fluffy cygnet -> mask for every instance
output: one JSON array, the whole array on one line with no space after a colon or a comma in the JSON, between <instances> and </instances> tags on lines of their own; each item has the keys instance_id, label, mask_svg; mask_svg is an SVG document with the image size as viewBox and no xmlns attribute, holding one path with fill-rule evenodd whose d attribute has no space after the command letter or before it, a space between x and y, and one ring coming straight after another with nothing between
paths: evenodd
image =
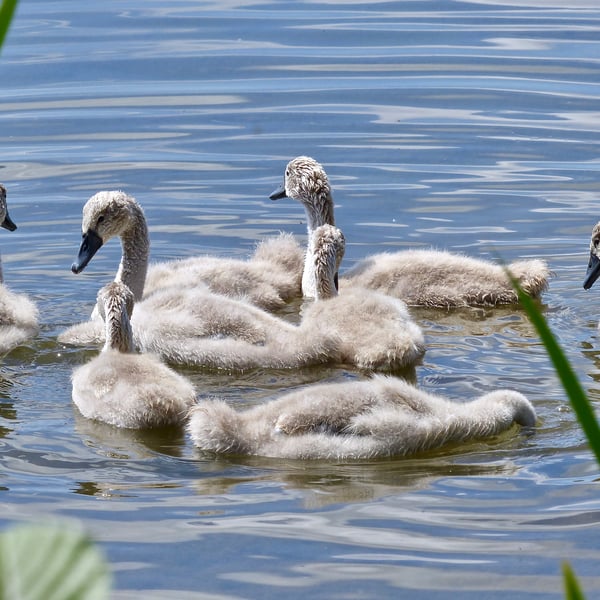
<instances>
[{"instance_id":1,"label":"fluffy cygnet","mask_svg":"<svg viewBox=\"0 0 600 600\"><path fill-rule=\"evenodd\" d=\"M281 307L290 299L300 294L300 280L303 267L303 251L291 235L284 234L259 244L253 257L247 261L207 256L201 256L149 265L148 261L150 244L146 219L141 207L134 198L120 191L102 191L91 197L84 206L82 220L82 241L78 257L71 268L74 273L80 273L103 244L113 237L120 237L123 253L116 280L122 281L132 289L136 301L166 287L208 286L212 291L238 298L242 297L259 306L269 309Z\"/></svg>"},{"instance_id":2,"label":"fluffy cygnet","mask_svg":"<svg viewBox=\"0 0 600 600\"><path fill-rule=\"evenodd\" d=\"M4 285L2 267L0 263L0 355L3 355L36 335L39 329L38 322L38 311L36 306L26 295L13 292ZM9 231L15 231L17 227L8 214L6 195L7 196L6 188L0 184L0 226Z\"/></svg>"},{"instance_id":3,"label":"fluffy cygnet","mask_svg":"<svg viewBox=\"0 0 600 600\"><path fill-rule=\"evenodd\" d=\"M133 294L126 285L120 282L112 282L101 289L98 295L99 312L104 316L106 342L100 354L87 363L75 369L72 376L72 399L83 416L110 424L118 427L136 429L182 424L195 400L195 391L191 383L161 362L156 356L149 354L139 354L135 352L129 318L134 304Z\"/></svg>"},{"instance_id":4,"label":"fluffy cygnet","mask_svg":"<svg viewBox=\"0 0 600 600\"><path fill-rule=\"evenodd\" d=\"M302 309L302 320L303 324L314 323L315 328L320 325L321 329L339 337L340 343L341 361L365 369L390 371L417 363L425 352L424 337L421 329L412 319L405 303L398 299L361 287L348 287L338 294L337 287L337 275L345 248L345 241L341 230L331 225L321 225L312 233L310 250L311 262L305 266L309 270L308 279L315 294L315 300L305 302Z\"/></svg>"},{"instance_id":5,"label":"fluffy cygnet","mask_svg":"<svg viewBox=\"0 0 600 600\"><path fill-rule=\"evenodd\" d=\"M583 287L587 290L592 287L600 275L600 221L593 228L590 241L590 249L589 260Z\"/></svg>"},{"instance_id":6,"label":"fluffy cygnet","mask_svg":"<svg viewBox=\"0 0 600 600\"><path fill-rule=\"evenodd\" d=\"M518 303L518 298L502 265L441 250L408 250L375 254L360 261L340 277L340 290L353 286L366 287L402 299L409 305L417 305L448 308L475 305L491 306L501 304ZM269 196L274 200L287 197L300 201L303 206L307 217L308 238L307 264L314 259L311 254L311 239L317 227L324 224L334 225L334 208L330 184L324 169L317 161L309 157L300 156L287 163L283 185ZM543 260L517 260L506 267L519 282L523 290L533 297L539 296L547 287L550 273L547 265ZM305 297L314 297L315 291L307 277L305 267L302 288Z\"/></svg>"},{"instance_id":7,"label":"fluffy cygnet","mask_svg":"<svg viewBox=\"0 0 600 600\"><path fill-rule=\"evenodd\" d=\"M533 406L521 393L509 390L494 391L469 402L454 402L420 390L397 378L377 376L367 381L313 385L284 395L278 399L239 412L220 399L200 402L191 412L187 428L193 442L201 450L218 453L302 459L361 459L386 456L404 456L441 447L448 444L488 438L509 429L515 424L530 427L535 425L536 415Z\"/></svg>"},{"instance_id":8,"label":"fluffy cygnet","mask_svg":"<svg viewBox=\"0 0 600 600\"><path fill-rule=\"evenodd\" d=\"M271 311L281 308L289 301L301 295L301 280L304 263L304 250L292 234L282 232L280 235L262 240L257 246L251 258L247 260L210 256L199 256L178 260L150 264L144 288L144 296L148 297L154 292L170 286L192 286L204 284L213 292L235 298L242 298L256 306Z\"/></svg>"},{"instance_id":9,"label":"fluffy cygnet","mask_svg":"<svg viewBox=\"0 0 600 600\"><path fill-rule=\"evenodd\" d=\"M75 272L83 270L100 247L112 237L119 236L122 244L122 257L115 279L131 288L137 302L131 320L135 344L143 351L155 353L169 362L218 368L242 370L259 367L282 368L301 367L335 360L338 354L337 341L320 332L319 327L310 324L298 327L245 302L212 293L202 281L194 286L181 284L162 288L141 299L148 262L149 239L143 211L135 199L121 192L99 192L87 202L83 211L83 239L77 260L72 267ZM78 345L96 344L104 340L104 329L95 310L91 320L68 329L59 336L59 342ZM263 255L273 253L274 247L261 249Z\"/></svg>"}]
</instances>

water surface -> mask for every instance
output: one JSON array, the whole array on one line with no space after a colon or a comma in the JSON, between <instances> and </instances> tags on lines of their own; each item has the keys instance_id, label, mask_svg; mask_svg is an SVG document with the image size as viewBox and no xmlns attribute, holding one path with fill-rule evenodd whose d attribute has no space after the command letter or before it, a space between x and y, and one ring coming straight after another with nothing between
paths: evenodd
<instances>
[{"instance_id":1,"label":"water surface","mask_svg":"<svg viewBox=\"0 0 600 600\"><path fill-rule=\"evenodd\" d=\"M600 12L593 2L494 2L167 2L163 0L103 4L29 0L21 3L0 60L3 88L0 104L0 179L8 186L10 213L20 229L0 234L5 279L12 289L29 293L40 306L43 325L39 337L5 357L0 375L2 525L22 520L78 519L94 535L112 564L116 598L375 598L562 598L561 561L570 559L590 599L600 590L598 469L531 325L519 308L413 312L428 337L425 361L410 375L420 387L461 401L499 386L517 389L534 401L540 420L533 436L513 431L495 439L412 458L342 463L211 457L198 454L181 432L124 432L81 419L70 400L70 371L96 352L57 345L58 332L89 315L97 291L115 272L121 250L116 240L104 246L86 272L76 277L68 269L78 249L82 203L97 190L120 188L138 197L150 224L153 260L207 253L244 258L261 238L284 230L305 236L304 216L298 203L268 201L290 157L309 154L324 164L333 185L337 222L347 237L346 267L374 251L434 246L494 260L542 257L555 273L542 307L593 401L600 400L600 365L597 290L582 291L589 234L598 216ZM243 408L312 382L364 377L347 369L327 367L293 372L259 371L237 375L187 369L201 397L218 395Z\"/></svg>"}]
</instances>

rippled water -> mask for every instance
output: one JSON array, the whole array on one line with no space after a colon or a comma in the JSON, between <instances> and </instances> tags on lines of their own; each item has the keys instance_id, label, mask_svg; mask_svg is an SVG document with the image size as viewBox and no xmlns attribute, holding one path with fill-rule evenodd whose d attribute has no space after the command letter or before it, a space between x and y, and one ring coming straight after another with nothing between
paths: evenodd
<instances>
[{"instance_id":1,"label":"rippled water","mask_svg":"<svg viewBox=\"0 0 600 600\"><path fill-rule=\"evenodd\" d=\"M497 386L517 388L534 402L541 420L534 436L514 435L409 459L342 464L241 458L215 459L197 454L182 434L125 432L83 420L71 406L70 370L96 351L64 348L55 343L59 331L88 315L98 288L114 274L120 250L117 242L107 244L82 276L68 271L79 245L81 205L98 189L124 188L144 205L151 229L154 260L206 252L245 257L259 239L284 229L304 236L304 216L298 203L268 201L290 157L308 153L325 165L335 190L336 220L348 238L345 266L377 250L434 245L488 258L545 257L555 274L544 300L546 314L593 400L600 400L599 290L582 291L589 234L598 214L600 147L600 11L593 0L566 3L530 0L463 2L197 2L154 0L104 4L45 0L23 0L0 59L2 94L0 98L0 179L8 186L10 212L20 229L0 234L6 282L38 301L44 326L38 338L4 358L0 379L2 525L24 519L72 518L82 520L112 562L116 598L399 598L562 598L561 561L570 559L590 598L600 590L598 469L531 325L519 309L413 312L427 333L428 351L412 378L425 389L461 400ZM343 369L325 368L293 372L254 372L235 376L188 370L201 396L219 395L242 407L312 382L361 376Z\"/></svg>"}]
</instances>

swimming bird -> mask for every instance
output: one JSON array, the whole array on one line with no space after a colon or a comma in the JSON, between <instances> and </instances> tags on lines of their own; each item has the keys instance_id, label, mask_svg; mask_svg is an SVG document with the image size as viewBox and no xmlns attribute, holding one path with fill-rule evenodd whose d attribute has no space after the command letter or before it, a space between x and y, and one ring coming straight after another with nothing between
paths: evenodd
<instances>
[{"instance_id":1,"label":"swimming bird","mask_svg":"<svg viewBox=\"0 0 600 600\"><path fill-rule=\"evenodd\" d=\"M303 205L307 219L307 225L308 239L305 260L305 265L302 276L302 296L314 299L316 292L314 288L315 281L311 274L311 268L315 260L312 254L314 247L312 236L317 227L324 224L335 226L334 205L328 178L322 166L316 161L309 157L300 156L290 161L286 167L283 184L269 195L269 199L276 200L288 197L298 201Z\"/></svg>"},{"instance_id":2,"label":"swimming bird","mask_svg":"<svg viewBox=\"0 0 600 600\"><path fill-rule=\"evenodd\" d=\"M306 263L309 284L314 291L315 299L306 301L302 308L302 323L306 324L311 322L323 332L328 332L339 337L340 342L341 362L353 365L363 369L388 371L412 365L421 359L425 351L424 337L421 329L412 319L405 303L399 299L357 286L348 286L339 294L337 288L337 274L345 251L345 239L340 229L331 225L321 225L314 230L311 236L308 254L312 259Z\"/></svg>"},{"instance_id":3,"label":"swimming bird","mask_svg":"<svg viewBox=\"0 0 600 600\"><path fill-rule=\"evenodd\" d=\"M517 303L518 299L503 266L491 262L441 250L407 250L374 254L360 261L340 277L339 283L342 290L350 286L366 287L404 300L408 305L417 306L441 307L488 306ZM311 238L316 228L324 224L334 225L334 208L330 184L324 169L315 159L304 156L299 156L290 161L286 167L283 185L270 195L271 200L287 197L300 201L307 216L308 244L306 263L312 262L311 249ZM545 261L535 259L518 261L508 264L507 268L527 294L537 298L547 287L550 273ZM302 292L305 297L314 297L315 293L310 281L305 274L302 281Z\"/></svg>"},{"instance_id":4,"label":"swimming bird","mask_svg":"<svg viewBox=\"0 0 600 600\"><path fill-rule=\"evenodd\" d=\"M143 350L157 353L168 362L230 370L246 370L256 368L295 368L339 361L339 342L336 336L327 331L323 331L319 324L312 322L296 325L240 300L225 297L197 288L166 288L155 293L135 306L132 321L135 341Z\"/></svg>"},{"instance_id":5,"label":"swimming bird","mask_svg":"<svg viewBox=\"0 0 600 600\"><path fill-rule=\"evenodd\" d=\"M0 355L4 355L27 340L35 336L39 330L38 321L38 311L36 305L25 295L12 292L4 285L2 267L0 263ZM8 211L6 198L7 194L6 188L0 184L0 226L10 231L15 231L17 227L10 217Z\"/></svg>"},{"instance_id":6,"label":"swimming bird","mask_svg":"<svg viewBox=\"0 0 600 600\"><path fill-rule=\"evenodd\" d=\"M404 302L368 290L348 289L342 295L306 307L300 323L295 325L245 302L212 293L203 283L195 286L175 285L158 290L136 303L131 320L135 344L143 351L157 354L166 362L233 370L246 370L254 368L294 368L326 363L341 363L373 370L394 370L414 364L423 356L424 344L422 331L411 319ZM135 200L118 192L93 196L91 200L94 210L84 207L85 223L99 223L99 231L116 232L122 239L123 255L115 280L144 286L137 273L146 273L148 240L147 232L136 262L128 255L135 244L127 230L113 225L112 220L125 221L136 213L134 232L146 232L143 212ZM331 226L322 226L312 238L313 265L308 270L321 299L333 295L336 275L345 248L342 232ZM102 343L105 334L97 317L85 323L73 326L59 336L59 342L81 345ZM84 267L88 264L85 238L77 262ZM89 238L95 240L95 232Z\"/></svg>"},{"instance_id":7,"label":"swimming bird","mask_svg":"<svg viewBox=\"0 0 600 600\"><path fill-rule=\"evenodd\" d=\"M243 300L269 311L274 311L283 307L289 301L301 295L301 279L304 266L304 250L292 234L282 232L278 236L266 238L260 241L249 259L245 260L205 255L170 261L150 264L144 288L145 297L160 289L175 285L193 286L202 283L207 285L212 292Z\"/></svg>"},{"instance_id":8,"label":"swimming bird","mask_svg":"<svg viewBox=\"0 0 600 600\"><path fill-rule=\"evenodd\" d=\"M400 379L378 375L369 380L312 385L243 411L236 410L222 400L203 400L191 410L187 430L195 446L201 450L224 454L255 455L284 458L340 460L409 455L442 447L448 444L488 438L511 428L515 423L527 427L535 426L536 414L530 402L519 392L508 390L493 391L469 402L454 402L418 389Z\"/></svg>"},{"instance_id":9,"label":"swimming bird","mask_svg":"<svg viewBox=\"0 0 600 600\"><path fill-rule=\"evenodd\" d=\"M108 284L99 291L97 306L104 321L106 342L100 354L87 363L75 369L72 376L72 399L83 416L123 428L136 429L182 424L189 410L195 402L195 389L189 381L165 365L155 355L135 353L130 318L134 303L133 293L124 283L115 281Z\"/></svg>"},{"instance_id":10,"label":"swimming bird","mask_svg":"<svg viewBox=\"0 0 600 600\"><path fill-rule=\"evenodd\" d=\"M119 191L105 192L92 196L84 206L82 226L83 238L78 256L71 270L78 273L83 270L101 246L114 236L121 237L122 257L115 279L131 288L136 302L131 321L135 343L142 351L155 353L168 362L227 369L242 370L259 367L278 368L292 368L328 362L338 357L337 340L321 332L318 325L312 324L297 326L274 316L244 301L213 294L203 281L192 287L183 283L162 288L143 298L144 280L148 266L149 240L145 218L141 207L132 197ZM96 344L104 341L104 330L96 308L90 320L69 328L59 336L59 342L79 345ZM274 249L266 248L267 254Z\"/></svg>"},{"instance_id":11,"label":"swimming bird","mask_svg":"<svg viewBox=\"0 0 600 600\"><path fill-rule=\"evenodd\" d=\"M590 289L596 281L600 275L600 221L593 228L591 236L589 261L583 286L586 290Z\"/></svg>"},{"instance_id":12,"label":"swimming bird","mask_svg":"<svg viewBox=\"0 0 600 600\"><path fill-rule=\"evenodd\" d=\"M119 191L103 191L92 196L84 206L82 218L82 241L77 259L72 266L72 271L77 274L83 270L101 246L113 237L120 237L123 253L116 280L125 282L133 292L136 302L165 287L206 285L211 291L238 298L243 298L258 306L271 310L282 306L292 298L299 296L304 253L297 241L289 233L265 240L258 245L252 258L248 260L202 256L153 264L148 263L150 245L147 224L142 208L131 196Z\"/></svg>"}]
</instances>

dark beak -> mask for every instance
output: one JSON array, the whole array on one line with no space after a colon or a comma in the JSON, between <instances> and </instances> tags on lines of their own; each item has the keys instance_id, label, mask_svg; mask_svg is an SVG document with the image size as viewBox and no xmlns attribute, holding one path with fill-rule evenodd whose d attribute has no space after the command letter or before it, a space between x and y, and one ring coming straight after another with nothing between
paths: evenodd
<instances>
[{"instance_id":1,"label":"dark beak","mask_svg":"<svg viewBox=\"0 0 600 600\"><path fill-rule=\"evenodd\" d=\"M590 289L594 283L600 275L600 260L594 253L590 253L590 258L585 278L583 285L584 289Z\"/></svg>"},{"instance_id":2,"label":"dark beak","mask_svg":"<svg viewBox=\"0 0 600 600\"><path fill-rule=\"evenodd\" d=\"M336 291L340 292L339 291L339 279L338 272L336 272L334 276L334 282Z\"/></svg>"},{"instance_id":3,"label":"dark beak","mask_svg":"<svg viewBox=\"0 0 600 600\"><path fill-rule=\"evenodd\" d=\"M285 185L283 184L279 187L269 195L269 198L274 201L277 200L281 199L286 198Z\"/></svg>"},{"instance_id":4,"label":"dark beak","mask_svg":"<svg viewBox=\"0 0 600 600\"><path fill-rule=\"evenodd\" d=\"M72 265L71 269L74 274L78 274L83 271L93 257L103 244L102 238L94 231L90 229L86 233L82 235L82 241L76 261Z\"/></svg>"},{"instance_id":5,"label":"dark beak","mask_svg":"<svg viewBox=\"0 0 600 600\"><path fill-rule=\"evenodd\" d=\"M10 231L14 231L17 229L17 225L12 221L8 213L7 211L4 219L0 226Z\"/></svg>"}]
</instances>

